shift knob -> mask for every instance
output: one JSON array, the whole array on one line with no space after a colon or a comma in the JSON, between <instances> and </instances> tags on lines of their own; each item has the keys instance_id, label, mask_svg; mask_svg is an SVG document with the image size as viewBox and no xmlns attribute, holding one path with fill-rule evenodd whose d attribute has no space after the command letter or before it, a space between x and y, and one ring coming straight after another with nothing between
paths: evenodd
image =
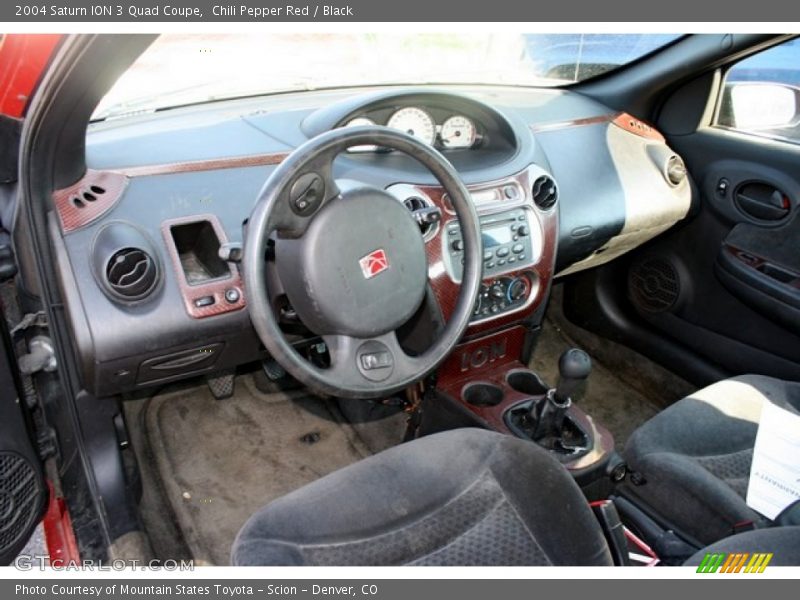
<instances>
[{"instance_id":1,"label":"shift knob","mask_svg":"<svg viewBox=\"0 0 800 600\"><path fill-rule=\"evenodd\" d=\"M559 370L559 379L554 393L555 401L559 404L566 404L582 382L589 376L592 367L590 358L588 354L582 350L576 348L572 348L564 352L560 357L558 366Z\"/></svg>"}]
</instances>

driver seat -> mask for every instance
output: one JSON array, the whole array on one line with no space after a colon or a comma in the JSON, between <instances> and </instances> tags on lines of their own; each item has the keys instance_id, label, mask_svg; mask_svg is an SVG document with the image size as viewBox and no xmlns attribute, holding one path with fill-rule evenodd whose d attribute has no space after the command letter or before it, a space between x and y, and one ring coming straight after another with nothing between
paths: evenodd
<instances>
[{"instance_id":1,"label":"driver seat","mask_svg":"<svg viewBox=\"0 0 800 600\"><path fill-rule=\"evenodd\" d=\"M480 429L459 429L425 437L392 448L323 477L269 504L253 515L240 531L231 551L233 565L336 565L612 565L612 559L601 529L581 491L563 466L532 442Z\"/></svg>"},{"instance_id":2,"label":"driver seat","mask_svg":"<svg viewBox=\"0 0 800 600\"><path fill-rule=\"evenodd\" d=\"M612 558L602 530L576 483L561 464L536 444L507 435L476 429L459 429L429 436L397 446L333 473L276 500L254 514L239 532L232 549L233 565L318 566L417 565L452 566L492 565L497 566L533 565L612 566ZM771 565L800 565L800 525L750 531L724 539L692 556L685 564L700 565L706 553L759 552L775 553Z\"/></svg>"}]
</instances>

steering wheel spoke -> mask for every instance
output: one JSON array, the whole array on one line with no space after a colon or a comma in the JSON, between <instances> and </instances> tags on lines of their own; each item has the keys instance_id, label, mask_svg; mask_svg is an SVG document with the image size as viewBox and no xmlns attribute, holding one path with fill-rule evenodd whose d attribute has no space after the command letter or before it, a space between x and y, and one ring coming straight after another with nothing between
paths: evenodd
<instances>
[{"instance_id":1,"label":"steering wheel spoke","mask_svg":"<svg viewBox=\"0 0 800 600\"><path fill-rule=\"evenodd\" d=\"M284 187L272 214L271 227L283 237L293 238L302 236L316 213L328 202L341 195L341 190L333 175L333 162L336 156L335 152L325 152L308 161L288 185Z\"/></svg>"},{"instance_id":2,"label":"steering wheel spoke","mask_svg":"<svg viewBox=\"0 0 800 600\"><path fill-rule=\"evenodd\" d=\"M419 359L408 355L401 347L395 332L392 331L373 338L362 338L339 334L322 336L328 348L331 364L326 371L331 377L341 383L343 389L349 389L371 383L385 385L404 380L411 374L418 373L421 367Z\"/></svg>"}]
</instances>

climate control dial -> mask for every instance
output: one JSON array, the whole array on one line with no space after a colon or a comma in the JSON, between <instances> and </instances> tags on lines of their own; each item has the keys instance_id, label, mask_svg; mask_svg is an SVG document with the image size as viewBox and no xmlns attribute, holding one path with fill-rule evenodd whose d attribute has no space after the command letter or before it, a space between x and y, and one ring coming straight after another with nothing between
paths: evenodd
<instances>
[{"instance_id":1,"label":"climate control dial","mask_svg":"<svg viewBox=\"0 0 800 600\"><path fill-rule=\"evenodd\" d=\"M502 277L491 280L485 280L481 286L472 316L473 321L485 319L517 309L526 304L530 298L532 287L532 279L535 275L526 273L522 275Z\"/></svg>"}]
</instances>

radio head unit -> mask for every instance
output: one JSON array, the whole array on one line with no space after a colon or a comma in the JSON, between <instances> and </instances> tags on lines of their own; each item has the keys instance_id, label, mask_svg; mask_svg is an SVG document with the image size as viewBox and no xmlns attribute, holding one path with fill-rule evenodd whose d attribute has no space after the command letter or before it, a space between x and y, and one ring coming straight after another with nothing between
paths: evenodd
<instances>
[{"instance_id":1,"label":"radio head unit","mask_svg":"<svg viewBox=\"0 0 800 600\"><path fill-rule=\"evenodd\" d=\"M479 217L481 226L481 234L483 246L483 277L486 278L526 268L538 263L543 247L543 238L539 222L529 207L520 207L513 209ZM442 238L442 242L445 246L443 253L448 273L455 283L461 281L464 261L463 242L460 227L457 220L452 220L446 224L445 234Z\"/></svg>"}]
</instances>

